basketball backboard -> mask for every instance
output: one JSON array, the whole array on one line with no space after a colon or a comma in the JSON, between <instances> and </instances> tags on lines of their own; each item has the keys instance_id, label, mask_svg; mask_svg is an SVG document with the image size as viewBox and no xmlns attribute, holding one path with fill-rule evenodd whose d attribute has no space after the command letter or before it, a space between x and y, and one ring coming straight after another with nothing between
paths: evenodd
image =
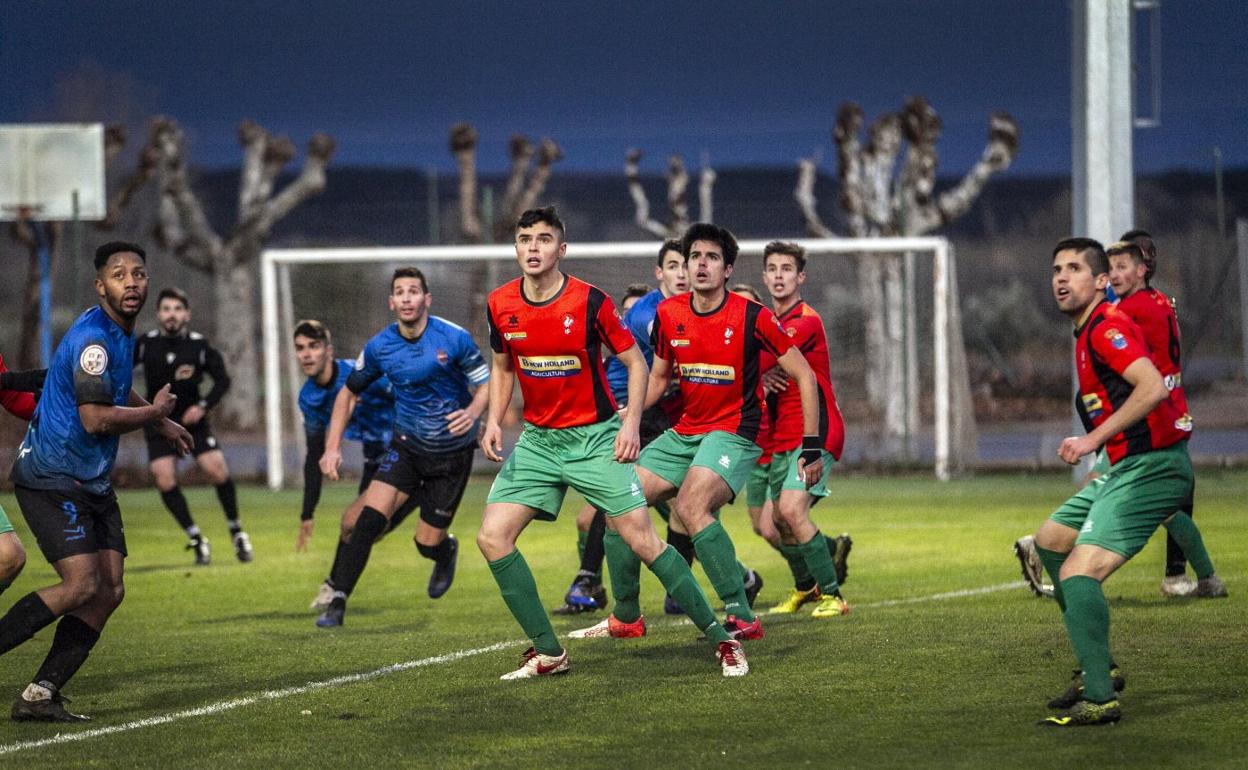
<instances>
[{"instance_id":1,"label":"basketball backboard","mask_svg":"<svg viewBox=\"0 0 1248 770\"><path fill-rule=\"evenodd\" d=\"M33 218L42 221L68 220L73 218L73 195L77 191L79 220L97 220L105 218L107 207L104 174L104 133L102 124L22 124L18 125L0 125L0 221L16 219L20 207L30 207Z\"/></svg>"}]
</instances>

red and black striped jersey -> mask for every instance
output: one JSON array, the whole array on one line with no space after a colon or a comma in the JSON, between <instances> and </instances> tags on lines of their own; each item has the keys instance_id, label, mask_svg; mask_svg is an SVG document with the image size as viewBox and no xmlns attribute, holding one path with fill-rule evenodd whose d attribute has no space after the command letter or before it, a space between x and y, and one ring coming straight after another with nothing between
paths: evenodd
<instances>
[{"instance_id":1,"label":"red and black striped jersey","mask_svg":"<svg viewBox=\"0 0 1248 770\"><path fill-rule=\"evenodd\" d=\"M522 278L515 279L492 292L488 300L488 318L491 347L496 353L509 355L518 379L524 403L523 419L536 426L550 428L574 427L604 421L615 413L616 405L607 382L602 357L602 345L615 355L636 345L609 296L596 287L566 274L563 285L555 296L539 304L524 297Z\"/></svg>"},{"instance_id":2,"label":"red and black striped jersey","mask_svg":"<svg viewBox=\"0 0 1248 770\"><path fill-rule=\"evenodd\" d=\"M692 307L693 293L668 298L659 305L652 336L655 355L670 362L680 381L685 408L674 430L683 435L699 435L722 429L756 442L761 426L763 409L760 376L760 354L766 350L779 358L793 345L771 312L762 305L726 291L724 300L716 309L700 314Z\"/></svg>"},{"instance_id":3,"label":"red and black striped jersey","mask_svg":"<svg viewBox=\"0 0 1248 770\"><path fill-rule=\"evenodd\" d=\"M830 373L830 354L824 325L818 313L804 302L800 301L777 319L810 365L817 379L819 400L818 433L823 443L823 448L839 460L844 447L844 424L835 396ZM801 446L804 427L800 390L793 383L779 394L776 403L776 417L772 432L772 449L777 452L793 450Z\"/></svg>"},{"instance_id":4,"label":"red and black striped jersey","mask_svg":"<svg viewBox=\"0 0 1248 770\"><path fill-rule=\"evenodd\" d=\"M1075 331L1076 343L1076 366L1080 392L1076 398L1076 408L1088 432L1100 425L1122 406L1133 390L1133 386L1122 377L1122 373L1139 358L1152 358L1142 332L1129 316L1115 305L1102 301L1096 306L1083 326ZM1111 464L1115 464L1124 458L1171 446L1190 437L1192 420L1177 407L1173 397L1167 397L1145 417L1109 439L1105 445Z\"/></svg>"},{"instance_id":5,"label":"red and black striped jersey","mask_svg":"<svg viewBox=\"0 0 1248 770\"><path fill-rule=\"evenodd\" d=\"M1151 359L1163 377L1178 407L1184 414L1188 414L1188 406L1182 384L1180 335L1178 321L1170 298L1154 288L1147 287L1119 300L1117 306L1139 326L1150 351Z\"/></svg>"}]
</instances>

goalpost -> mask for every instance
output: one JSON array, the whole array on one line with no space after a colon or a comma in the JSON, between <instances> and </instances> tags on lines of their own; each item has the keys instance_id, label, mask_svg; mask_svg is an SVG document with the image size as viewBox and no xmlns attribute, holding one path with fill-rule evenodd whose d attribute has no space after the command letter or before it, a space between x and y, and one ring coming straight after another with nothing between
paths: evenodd
<instances>
[{"instance_id":1,"label":"goalpost","mask_svg":"<svg viewBox=\"0 0 1248 770\"><path fill-rule=\"evenodd\" d=\"M296 266L323 265L384 266L399 264L419 266L431 279L430 293L435 297L433 313L468 325L464 283L470 266L486 265L498 279L486 291L514 276L514 245L489 245L280 249L264 250L261 260L267 478L270 489L282 488L287 462L282 400L287 394L294 446L302 455L304 434L300 429L296 395L304 380L295 359L291 334L296 318L291 269ZM954 253L944 237L898 237L861 239L795 239L808 253L807 276L802 296L829 321L829 311L820 306L836 304L829 285L822 304L816 297L821 281L843 280L843 273L830 260L833 255L906 254L907 275L914 276L913 254L931 255L931 371L931 385L934 469L938 480L950 478L952 437L951 358L950 342L955 303L950 290ZM615 297L629 283L650 278L659 241L570 243L563 269L596 284ZM903 371L906 394L918 394L920 378L914 302L906 302L906 334ZM379 304L370 281L353 275L355 285L343 286L340 293L331 292L331 303L366 308ZM767 240L740 241L740 251L730 285L743 281L757 285L766 302L767 296L759 277L743 269L743 259L759 259ZM841 402L841 383L849 373L838 369L838 351L831 332L833 379ZM325 304L302 314L320 317L332 308ZM380 328L378 324L353 341L360 345ZM358 347L335 352L340 357L358 354ZM331 324L336 342L342 338ZM283 367L288 381L283 388Z\"/></svg>"}]
</instances>

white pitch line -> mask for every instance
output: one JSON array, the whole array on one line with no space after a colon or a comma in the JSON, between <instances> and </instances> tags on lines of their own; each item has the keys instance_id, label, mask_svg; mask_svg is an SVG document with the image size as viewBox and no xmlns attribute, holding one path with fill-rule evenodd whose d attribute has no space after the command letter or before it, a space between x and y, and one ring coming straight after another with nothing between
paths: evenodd
<instances>
[{"instance_id":1,"label":"white pitch line","mask_svg":"<svg viewBox=\"0 0 1248 770\"><path fill-rule=\"evenodd\" d=\"M116 725L58 734L47 738L0 745L0 755L61 744L72 743L138 729L157 726L189 718L214 715L268 700L276 700L316 690L363 682L412 669L456 661L522 644L525 640L515 640L389 665L372 671L335 677L292 687L263 691L255 695L222 701L195 708L132 721ZM987 594L1025 586L1024 580L984 587L947 592L904 599L888 600L857 605L858 609L883 607L919 603Z\"/></svg>"}]
</instances>

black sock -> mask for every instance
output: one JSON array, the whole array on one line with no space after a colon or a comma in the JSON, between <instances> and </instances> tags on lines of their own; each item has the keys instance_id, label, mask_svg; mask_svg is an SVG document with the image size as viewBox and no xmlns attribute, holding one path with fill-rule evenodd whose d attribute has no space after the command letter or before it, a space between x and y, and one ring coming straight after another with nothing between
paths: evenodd
<instances>
[{"instance_id":1,"label":"black sock","mask_svg":"<svg viewBox=\"0 0 1248 770\"><path fill-rule=\"evenodd\" d=\"M339 538L334 559L329 576L327 581L331 587L336 588L337 584L335 577L338 576L342 566L345 562L345 554L348 544Z\"/></svg>"},{"instance_id":2,"label":"black sock","mask_svg":"<svg viewBox=\"0 0 1248 770\"><path fill-rule=\"evenodd\" d=\"M171 490L160 492L162 500L177 522L184 530L188 530L195 526L186 500L179 486L175 486Z\"/></svg>"},{"instance_id":3,"label":"black sock","mask_svg":"<svg viewBox=\"0 0 1248 770\"><path fill-rule=\"evenodd\" d=\"M603 539L606 529L606 515L602 510L597 510L590 525L580 566L580 570L601 577L605 553Z\"/></svg>"},{"instance_id":4,"label":"black sock","mask_svg":"<svg viewBox=\"0 0 1248 770\"><path fill-rule=\"evenodd\" d=\"M62 618L57 627L51 649L35 676L34 681L41 684L50 682L58 692L78 670L86 660L90 652L100 637L100 633L76 616L67 615Z\"/></svg>"},{"instance_id":5,"label":"black sock","mask_svg":"<svg viewBox=\"0 0 1248 770\"><path fill-rule=\"evenodd\" d=\"M674 547L691 567L696 557L695 547L692 538L686 534L676 532L669 527L667 537L667 542Z\"/></svg>"},{"instance_id":6,"label":"black sock","mask_svg":"<svg viewBox=\"0 0 1248 770\"><path fill-rule=\"evenodd\" d=\"M1185 574L1187 562L1182 549L1171 535L1167 534L1166 559L1166 564L1165 575L1168 577L1181 575ZM1183 512L1176 515L1186 515Z\"/></svg>"},{"instance_id":7,"label":"black sock","mask_svg":"<svg viewBox=\"0 0 1248 770\"><path fill-rule=\"evenodd\" d=\"M430 546L417 542L416 545L418 551L423 557L439 563L450 557L453 548L451 539L448 535L438 545Z\"/></svg>"},{"instance_id":8,"label":"black sock","mask_svg":"<svg viewBox=\"0 0 1248 770\"><path fill-rule=\"evenodd\" d=\"M54 621L56 617L36 592L32 592L20 598L0 620L0 654L4 654L31 638L39 631Z\"/></svg>"},{"instance_id":9,"label":"black sock","mask_svg":"<svg viewBox=\"0 0 1248 770\"><path fill-rule=\"evenodd\" d=\"M349 542L343 550L343 558L332 577L335 589L350 596L366 565L374 543L379 536L385 532L388 523L386 518L376 509L366 506L357 520Z\"/></svg>"},{"instance_id":10,"label":"black sock","mask_svg":"<svg viewBox=\"0 0 1248 770\"><path fill-rule=\"evenodd\" d=\"M226 516L231 534L235 534L241 531L237 502L236 489L232 479L227 479L225 482L215 487L217 496Z\"/></svg>"}]
</instances>

